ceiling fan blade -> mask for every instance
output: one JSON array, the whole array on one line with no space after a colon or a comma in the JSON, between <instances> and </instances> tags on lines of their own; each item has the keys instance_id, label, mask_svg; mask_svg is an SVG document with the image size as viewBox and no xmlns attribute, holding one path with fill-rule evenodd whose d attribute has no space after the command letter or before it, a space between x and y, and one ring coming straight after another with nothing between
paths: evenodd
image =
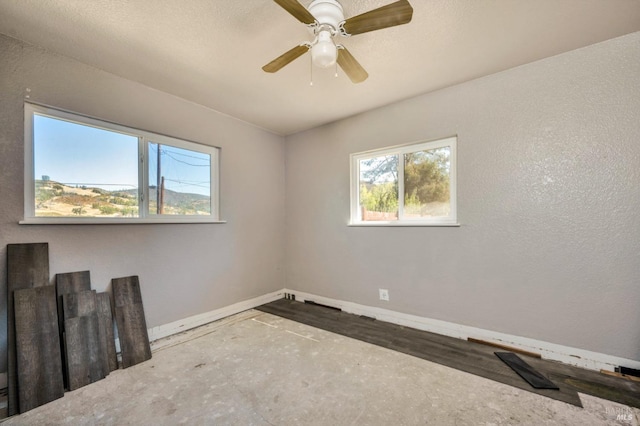
<instances>
[{"instance_id":1,"label":"ceiling fan blade","mask_svg":"<svg viewBox=\"0 0 640 426\"><path fill-rule=\"evenodd\" d=\"M362 82L368 78L368 74L366 71L346 48L340 47L338 53L337 62L353 83L358 83Z\"/></svg>"},{"instance_id":2,"label":"ceiling fan blade","mask_svg":"<svg viewBox=\"0 0 640 426\"><path fill-rule=\"evenodd\" d=\"M293 48L272 61L266 65L261 68L266 72L273 73L278 71L282 68L301 56L309 50L309 47L306 45L300 45Z\"/></svg>"},{"instance_id":3,"label":"ceiling fan blade","mask_svg":"<svg viewBox=\"0 0 640 426\"><path fill-rule=\"evenodd\" d=\"M411 21L413 13L413 9L407 0L400 0L390 4L353 17L348 19L343 23L342 27L347 34L351 35L355 35L399 25L405 24Z\"/></svg>"},{"instance_id":4,"label":"ceiling fan blade","mask_svg":"<svg viewBox=\"0 0 640 426\"><path fill-rule=\"evenodd\" d=\"M308 25L316 23L316 21L313 15L301 4L296 0L274 0L274 1L301 22Z\"/></svg>"}]
</instances>

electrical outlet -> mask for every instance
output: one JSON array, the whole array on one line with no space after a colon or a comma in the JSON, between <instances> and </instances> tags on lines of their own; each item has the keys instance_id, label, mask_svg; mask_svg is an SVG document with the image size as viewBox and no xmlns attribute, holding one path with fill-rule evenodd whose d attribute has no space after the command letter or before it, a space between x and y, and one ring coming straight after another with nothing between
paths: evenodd
<instances>
[{"instance_id":1,"label":"electrical outlet","mask_svg":"<svg viewBox=\"0 0 640 426\"><path fill-rule=\"evenodd\" d=\"M387 301L389 301L389 293L387 289L379 289L379 296L380 300Z\"/></svg>"}]
</instances>

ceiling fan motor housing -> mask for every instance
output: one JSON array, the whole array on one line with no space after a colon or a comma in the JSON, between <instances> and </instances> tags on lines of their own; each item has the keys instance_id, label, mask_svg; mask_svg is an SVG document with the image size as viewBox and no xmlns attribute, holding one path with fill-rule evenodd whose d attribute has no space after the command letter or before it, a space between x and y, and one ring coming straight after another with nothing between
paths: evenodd
<instances>
[{"instance_id":1,"label":"ceiling fan motor housing","mask_svg":"<svg viewBox=\"0 0 640 426\"><path fill-rule=\"evenodd\" d=\"M343 8L336 0L314 0L308 7L309 12L315 17L320 27L328 25L331 26L334 32L338 30L340 23L344 21Z\"/></svg>"}]
</instances>

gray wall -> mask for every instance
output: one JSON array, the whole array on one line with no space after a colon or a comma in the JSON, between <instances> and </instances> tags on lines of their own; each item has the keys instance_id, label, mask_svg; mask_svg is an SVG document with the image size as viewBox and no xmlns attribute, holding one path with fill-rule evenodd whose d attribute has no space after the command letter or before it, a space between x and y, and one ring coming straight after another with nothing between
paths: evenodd
<instances>
[{"instance_id":1,"label":"gray wall","mask_svg":"<svg viewBox=\"0 0 640 426\"><path fill-rule=\"evenodd\" d=\"M633 359L640 360L640 86L640 32L395 104L286 138L287 213L286 284L289 288L328 297ZM413 227L399 228L349 227L349 154L375 148L445 137L458 134L458 205L460 228ZM389 288L391 302L378 301L378 288Z\"/></svg>"},{"instance_id":2,"label":"gray wall","mask_svg":"<svg viewBox=\"0 0 640 426\"><path fill-rule=\"evenodd\" d=\"M0 35L0 295L0 300L6 300L6 245L10 243L48 242L50 249L50 271L52 279L56 273L90 269L94 288L104 291L113 277L139 274L148 326L154 327L281 289L284 281L284 139L250 125L183 100L84 65L68 58L52 54ZM28 87L31 100L130 126L221 147L221 216L228 224L30 226L17 224L23 216L23 104ZM0 305L0 371L6 371L6 302Z\"/></svg>"},{"instance_id":3,"label":"gray wall","mask_svg":"<svg viewBox=\"0 0 640 426\"><path fill-rule=\"evenodd\" d=\"M240 121L0 35L0 294L6 294L6 244L45 241L50 243L51 273L90 269L95 289L104 290L112 277L139 274L150 328L280 289L286 287L334 298L640 360L640 266L640 84L640 32L392 105L284 139ZM23 199L23 101L29 87L31 100L139 128L222 147L221 210L225 225L149 225L21 226ZM458 134L458 190L459 228L349 228L349 153L380 147L443 137ZM2 305L0 315L0 371L5 370L6 314ZM391 302L377 300L377 288L389 288Z\"/></svg>"}]
</instances>

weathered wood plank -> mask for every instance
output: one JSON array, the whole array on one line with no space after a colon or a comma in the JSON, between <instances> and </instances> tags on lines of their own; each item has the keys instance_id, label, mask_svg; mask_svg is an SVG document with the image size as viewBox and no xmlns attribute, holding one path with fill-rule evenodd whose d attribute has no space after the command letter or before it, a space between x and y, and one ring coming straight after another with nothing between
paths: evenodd
<instances>
[{"instance_id":1,"label":"weathered wood plank","mask_svg":"<svg viewBox=\"0 0 640 426\"><path fill-rule=\"evenodd\" d=\"M78 293L78 292L91 290L90 271L77 271L79 272L61 273L56 275L56 289L58 308L58 312L61 334L63 330L63 320L64 320L62 299L63 295L71 293Z\"/></svg>"},{"instance_id":2,"label":"weathered wood plank","mask_svg":"<svg viewBox=\"0 0 640 426\"><path fill-rule=\"evenodd\" d=\"M97 314L96 313L96 290L87 290L74 293L70 293L64 294L62 298L63 302L63 316L65 321L72 318Z\"/></svg>"},{"instance_id":3,"label":"weathered wood plank","mask_svg":"<svg viewBox=\"0 0 640 426\"><path fill-rule=\"evenodd\" d=\"M42 286L30 289L16 290L14 294L16 342L17 382L19 408L20 414L63 396L64 390L61 363L59 335L57 325L57 313L54 286Z\"/></svg>"},{"instance_id":4,"label":"weathered wood plank","mask_svg":"<svg viewBox=\"0 0 640 426\"><path fill-rule=\"evenodd\" d=\"M528 364L521 358L517 354L509 352L495 352L495 355L504 362L533 387L537 389L550 389L559 390L558 386Z\"/></svg>"},{"instance_id":5,"label":"weathered wood plank","mask_svg":"<svg viewBox=\"0 0 640 426\"><path fill-rule=\"evenodd\" d=\"M62 273L56 274L56 289L58 312L58 317L60 340L63 345L65 341L64 328L63 295L71 293L75 293L83 291L87 291L91 289L90 271L78 271L76 272ZM63 374L65 388L69 389L69 375L67 371L66 349L64 346L61 351L62 356Z\"/></svg>"},{"instance_id":6,"label":"weathered wood plank","mask_svg":"<svg viewBox=\"0 0 640 426\"><path fill-rule=\"evenodd\" d=\"M105 378L104 363L101 350L101 345L99 339L99 328L97 314L81 316L65 319L65 344L67 355L67 369L69 376L69 389L73 390Z\"/></svg>"},{"instance_id":7,"label":"weathered wood plank","mask_svg":"<svg viewBox=\"0 0 640 426\"><path fill-rule=\"evenodd\" d=\"M97 310L99 325L99 332L102 346L102 350L105 355L104 359L106 363L105 367L107 372L113 371L118 369L118 364L116 352L113 322L113 317L110 297L109 293L103 292L105 293L97 293L96 298Z\"/></svg>"},{"instance_id":8,"label":"weathered wood plank","mask_svg":"<svg viewBox=\"0 0 640 426\"><path fill-rule=\"evenodd\" d=\"M57 297L60 298L65 294L72 293L77 293L82 291L86 291L91 289L90 271L77 271L79 272L62 273L56 274L56 289Z\"/></svg>"},{"instance_id":9,"label":"weathered wood plank","mask_svg":"<svg viewBox=\"0 0 640 426\"><path fill-rule=\"evenodd\" d=\"M102 379L109 373L108 362L105 358L106 354L102 351L103 346L100 334L95 290L63 294L62 299L64 322L64 332L66 359L66 368L68 376L68 384L70 391L78 388Z\"/></svg>"},{"instance_id":10,"label":"weathered wood plank","mask_svg":"<svg viewBox=\"0 0 640 426\"><path fill-rule=\"evenodd\" d=\"M112 284L115 306L116 321L117 325L122 357L122 367L126 368L147 360L151 358L151 352L143 307L139 280L137 276L125 277L112 279Z\"/></svg>"},{"instance_id":11,"label":"weathered wood plank","mask_svg":"<svg viewBox=\"0 0 640 426\"><path fill-rule=\"evenodd\" d=\"M19 413L19 399L17 383L17 369L15 323L14 302L14 291L49 285L49 268L48 243L30 243L28 244L7 244L7 350L8 354L7 371L7 385L8 401L7 412L10 417Z\"/></svg>"}]
</instances>

